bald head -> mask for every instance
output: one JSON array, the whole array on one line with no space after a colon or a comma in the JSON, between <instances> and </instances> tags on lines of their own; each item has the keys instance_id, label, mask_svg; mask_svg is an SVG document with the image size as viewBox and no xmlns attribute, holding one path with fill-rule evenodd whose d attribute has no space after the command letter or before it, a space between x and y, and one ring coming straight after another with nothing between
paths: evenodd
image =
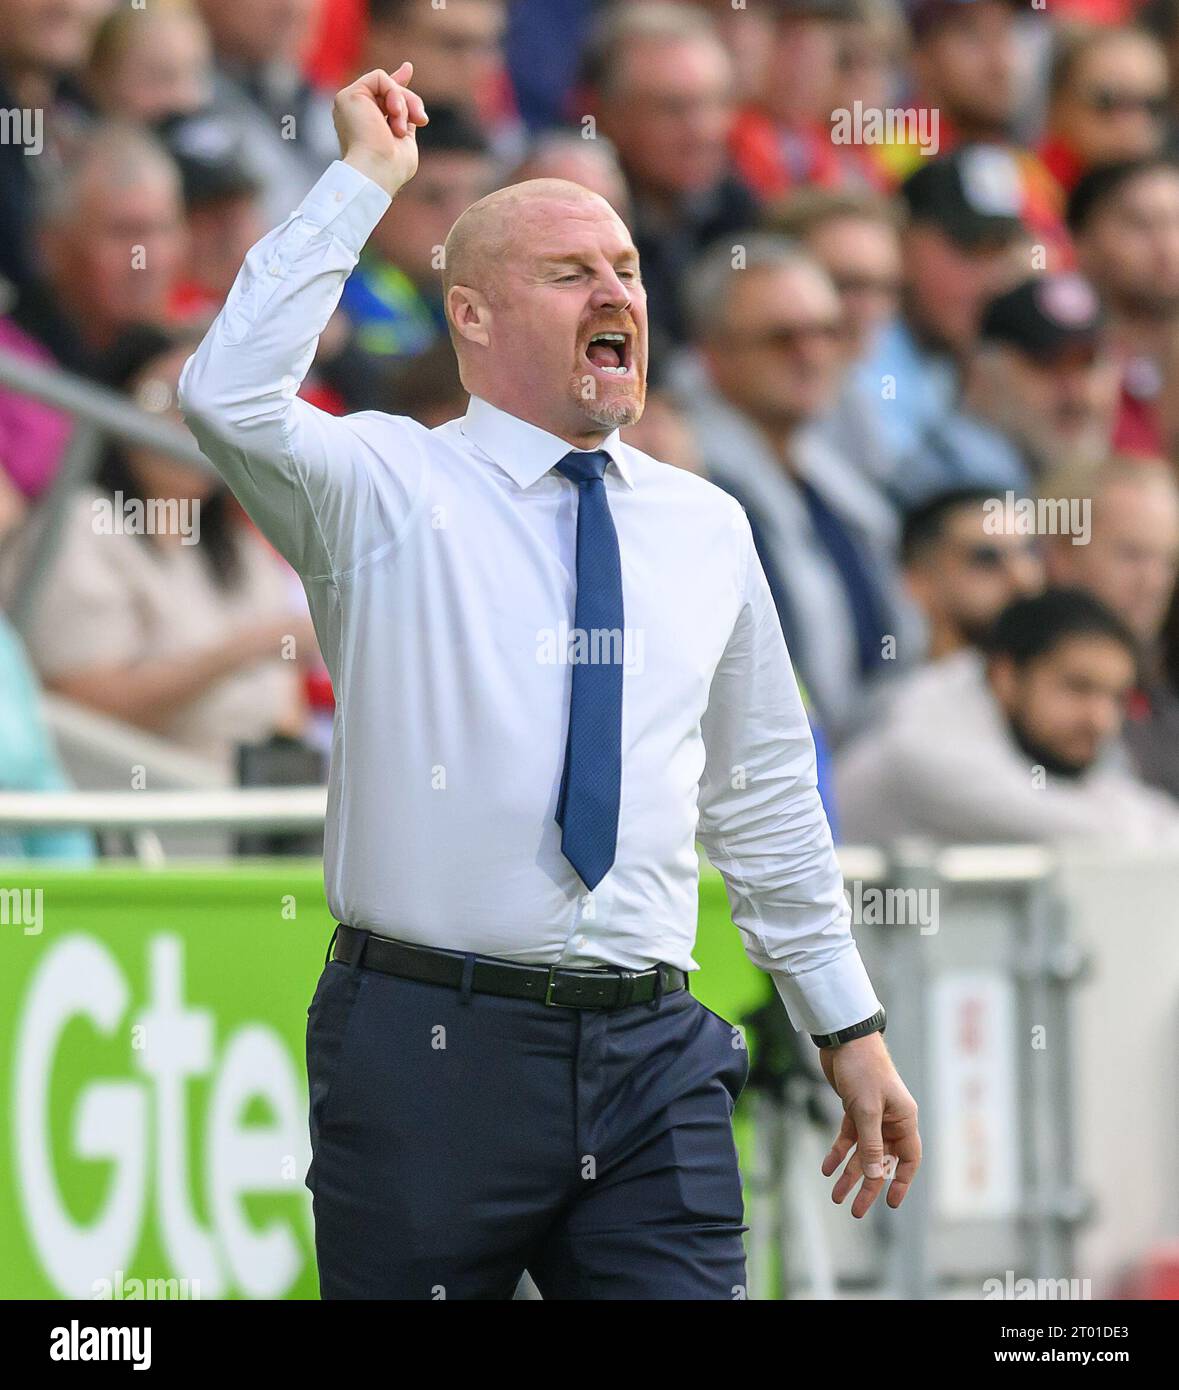
<instances>
[{"instance_id":1,"label":"bald head","mask_svg":"<svg viewBox=\"0 0 1179 1390\"><path fill-rule=\"evenodd\" d=\"M453 225L444 244L443 288L448 302L451 288L460 284L493 296L495 289L495 270L515 248L530 245L528 238L552 225L558 218L581 205L617 215L603 197L580 185L564 179L537 178L496 190L470 206Z\"/></svg>"},{"instance_id":2,"label":"bald head","mask_svg":"<svg viewBox=\"0 0 1179 1390\"><path fill-rule=\"evenodd\" d=\"M647 337L645 297L639 274L638 254L625 224L606 198L570 180L540 177L504 187L474 203L457 220L445 241L443 279L448 322L466 390L567 440L600 439L613 427L631 423L641 414L645 391Z\"/></svg>"}]
</instances>

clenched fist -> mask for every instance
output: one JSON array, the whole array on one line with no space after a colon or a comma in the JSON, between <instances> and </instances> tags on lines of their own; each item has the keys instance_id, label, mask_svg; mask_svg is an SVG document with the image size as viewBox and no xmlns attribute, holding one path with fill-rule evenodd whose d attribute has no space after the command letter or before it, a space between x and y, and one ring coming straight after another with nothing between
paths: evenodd
<instances>
[{"instance_id":1,"label":"clenched fist","mask_svg":"<svg viewBox=\"0 0 1179 1390\"><path fill-rule=\"evenodd\" d=\"M429 122L422 99L407 87L414 71L411 63L405 62L395 71L373 70L336 94L333 109L333 118L340 143L343 160L379 184L392 196L415 174L418 164L415 128Z\"/></svg>"}]
</instances>

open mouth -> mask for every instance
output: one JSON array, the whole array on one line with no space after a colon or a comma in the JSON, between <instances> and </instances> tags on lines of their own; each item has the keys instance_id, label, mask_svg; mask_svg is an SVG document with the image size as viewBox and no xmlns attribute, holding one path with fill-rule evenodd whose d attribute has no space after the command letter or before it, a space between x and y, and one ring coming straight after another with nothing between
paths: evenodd
<instances>
[{"instance_id":1,"label":"open mouth","mask_svg":"<svg viewBox=\"0 0 1179 1390\"><path fill-rule=\"evenodd\" d=\"M630 335L622 332L605 331L594 334L587 343L585 355L590 364L607 375L624 376L630 372L632 356Z\"/></svg>"}]
</instances>

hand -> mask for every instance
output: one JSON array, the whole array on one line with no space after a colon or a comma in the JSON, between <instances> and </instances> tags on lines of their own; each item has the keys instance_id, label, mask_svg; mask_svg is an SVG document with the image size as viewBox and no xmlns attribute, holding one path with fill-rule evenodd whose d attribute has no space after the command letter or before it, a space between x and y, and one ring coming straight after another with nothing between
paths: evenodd
<instances>
[{"instance_id":1,"label":"hand","mask_svg":"<svg viewBox=\"0 0 1179 1390\"><path fill-rule=\"evenodd\" d=\"M341 148L343 160L382 186L392 196L412 178L418 167L415 127L429 123L422 98L407 87L413 73L412 63L405 62L392 74L380 69L371 71L337 93L333 107L333 118Z\"/></svg>"},{"instance_id":2,"label":"hand","mask_svg":"<svg viewBox=\"0 0 1179 1390\"><path fill-rule=\"evenodd\" d=\"M863 1218L884 1186L886 1155L897 1163L886 1198L889 1207L899 1208L920 1166L922 1149L917 1123L917 1106L893 1065L881 1034L877 1033L836 1047L820 1049L820 1062L827 1079L843 1102L845 1112L840 1132L822 1165L823 1176L830 1177L855 1147L832 1191L833 1200L840 1205L862 1176L863 1182L852 1206L852 1216Z\"/></svg>"}]
</instances>

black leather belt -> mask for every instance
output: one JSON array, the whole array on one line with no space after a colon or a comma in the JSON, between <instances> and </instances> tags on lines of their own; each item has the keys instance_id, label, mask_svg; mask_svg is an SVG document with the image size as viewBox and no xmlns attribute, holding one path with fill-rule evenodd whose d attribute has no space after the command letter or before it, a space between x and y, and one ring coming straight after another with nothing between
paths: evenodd
<instances>
[{"instance_id":1,"label":"black leather belt","mask_svg":"<svg viewBox=\"0 0 1179 1390\"><path fill-rule=\"evenodd\" d=\"M519 964L496 958L475 955L470 970L469 988L474 992L540 1001L544 1005L577 1008L612 1009L643 1002L687 988L687 973L664 963L640 972L617 969L581 970L557 966ZM390 975L458 988L462 987L468 960L464 953L415 945L363 932L342 924L336 930L333 959L352 965L363 948L361 965Z\"/></svg>"}]
</instances>

